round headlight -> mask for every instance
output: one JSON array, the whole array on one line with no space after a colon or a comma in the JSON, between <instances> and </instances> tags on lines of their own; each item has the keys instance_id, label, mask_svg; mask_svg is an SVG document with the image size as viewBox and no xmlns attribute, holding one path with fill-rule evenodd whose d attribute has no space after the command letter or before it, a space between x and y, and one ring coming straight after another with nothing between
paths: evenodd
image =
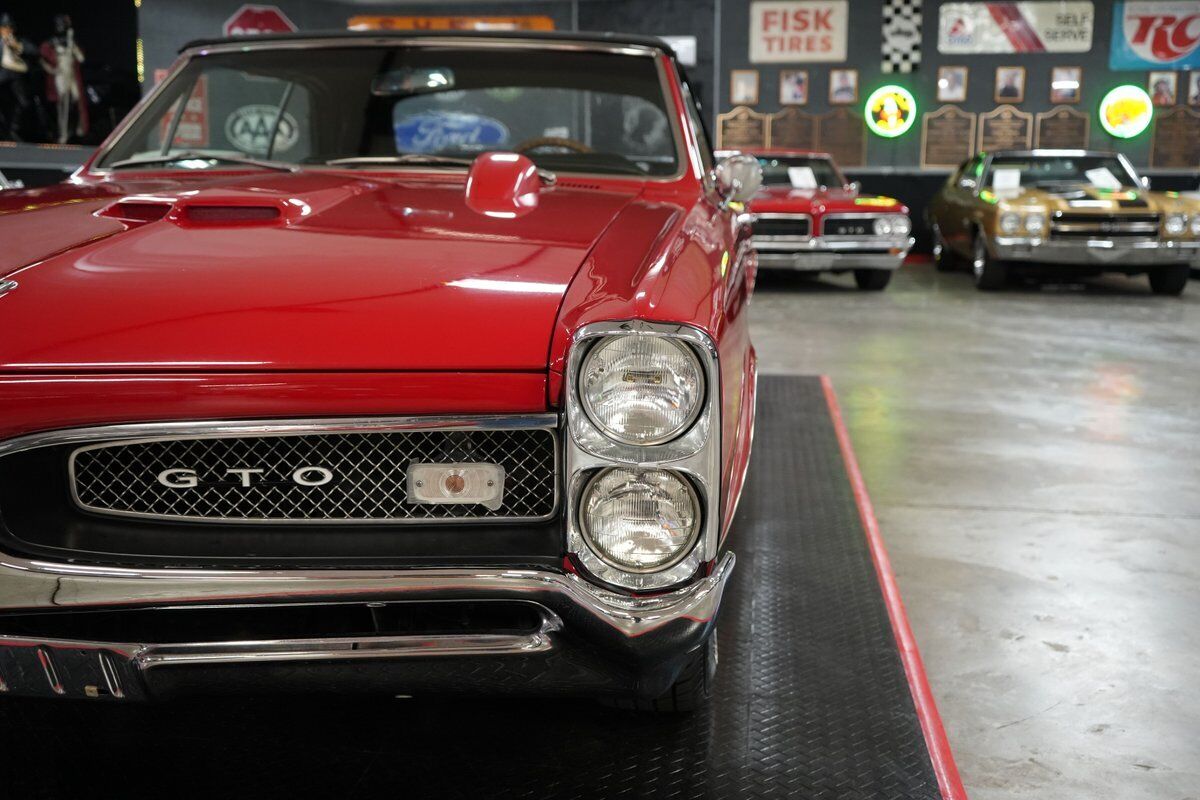
<instances>
[{"instance_id":1,"label":"round headlight","mask_svg":"<svg viewBox=\"0 0 1200 800\"><path fill-rule=\"evenodd\" d=\"M599 473L585 488L580 507L580 528L589 545L602 560L622 570L634 572L657 571L670 566L685 556L695 541L700 529L700 504L695 492L686 480L672 472L654 469L611 468Z\"/></svg>"},{"instance_id":2,"label":"round headlight","mask_svg":"<svg viewBox=\"0 0 1200 800\"><path fill-rule=\"evenodd\" d=\"M1038 212L1026 214L1025 223L1025 227L1027 231L1033 234L1040 234L1045 230L1047 220L1045 214Z\"/></svg>"},{"instance_id":3,"label":"round headlight","mask_svg":"<svg viewBox=\"0 0 1200 800\"><path fill-rule=\"evenodd\" d=\"M908 236L911 232L911 222L907 216L897 216L892 218L892 229L895 236L899 237Z\"/></svg>"},{"instance_id":4,"label":"round headlight","mask_svg":"<svg viewBox=\"0 0 1200 800\"><path fill-rule=\"evenodd\" d=\"M1020 227L1021 221L1020 215L1014 212L1005 212L1000 215L999 220L999 229L1004 233L1009 234L1016 233Z\"/></svg>"},{"instance_id":5,"label":"round headlight","mask_svg":"<svg viewBox=\"0 0 1200 800\"><path fill-rule=\"evenodd\" d=\"M890 236L893 232L893 224L891 219L887 217L879 217L874 220L873 226L874 234L878 236Z\"/></svg>"},{"instance_id":6,"label":"round headlight","mask_svg":"<svg viewBox=\"0 0 1200 800\"><path fill-rule=\"evenodd\" d=\"M1193 236L1200 237L1200 214L1196 214L1192 216L1190 224L1190 231Z\"/></svg>"},{"instance_id":7,"label":"round headlight","mask_svg":"<svg viewBox=\"0 0 1200 800\"><path fill-rule=\"evenodd\" d=\"M689 347L669 337L637 335L622 335L608 338L593 347L584 361L579 380L579 391L587 416L608 436L623 443L642 446L664 443L683 433L698 416L703 401L705 381L700 362Z\"/></svg>"},{"instance_id":8,"label":"round headlight","mask_svg":"<svg viewBox=\"0 0 1200 800\"><path fill-rule=\"evenodd\" d=\"M1164 223L1164 229L1167 234L1175 236L1182 234L1186 227L1186 218L1183 214L1167 214Z\"/></svg>"}]
</instances>

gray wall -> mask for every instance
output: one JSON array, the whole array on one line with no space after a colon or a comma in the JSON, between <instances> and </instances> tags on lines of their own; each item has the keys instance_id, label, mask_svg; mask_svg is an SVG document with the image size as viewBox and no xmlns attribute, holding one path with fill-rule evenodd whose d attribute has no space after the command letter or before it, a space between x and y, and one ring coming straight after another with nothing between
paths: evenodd
<instances>
[{"instance_id":1,"label":"gray wall","mask_svg":"<svg viewBox=\"0 0 1200 800\"><path fill-rule=\"evenodd\" d=\"M341 3L330 0L274 0L301 29L342 28L353 14L543 14L554 18L558 29L607 30L655 34L696 35L701 63L688 70L711 117L729 107L728 84L731 69L752 68L760 70L760 103L754 108L762 112L778 111L778 73L792 64L751 65L748 58L749 0L546 0L542 2L413 2ZM937 109L935 86L937 70L940 65L964 65L969 68L968 97L962 108L975 112L994 109L994 75L997 65L1026 66L1026 98L1019 108L1034 113L1049 109L1050 70L1055 65L1083 66L1082 102L1075 107L1092 115L1091 144L1096 147L1122 149L1140 166L1148 162L1150 135L1127 141L1110 138L1093 118L1104 91L1121 83L1146 84L1146 72L1111 72L1108 68L1108 46L1113 13L1109 0L1094 0L1096 15L1092 49L1090 53L1057 55L1049 54L942 56L937 51L938 0L924 0L923 62L918 73L884 76L880 67L882 0L852 0L849 60L843 64L796 64L811 74L810 102L803 110L815 113L827 111L828 70L846 66L859 70L860 99L883 82L906 84L917 98L922 112ZM142 4L140 24L144 36L147 75L170 64L180 46L193 37L220 35L222 24L244 0L153 0ZM882 168L912 168L919 164L920 123L906 135L892 141L868 135L867 165Z\"/></svg>"}]
</instances>

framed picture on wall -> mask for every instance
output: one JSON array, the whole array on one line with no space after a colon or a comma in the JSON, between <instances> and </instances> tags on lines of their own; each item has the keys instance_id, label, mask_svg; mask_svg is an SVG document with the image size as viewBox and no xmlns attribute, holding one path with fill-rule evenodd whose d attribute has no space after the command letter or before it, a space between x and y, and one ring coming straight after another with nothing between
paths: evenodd
<instances>
[{"instance_id":1,"label":"framed picture on wall","mask_svg":"<svg viewBox=\"0 0 1200 800\"><path fill-rule=\"evenodd\" d=\"M759 72L755 70L731 70L730 91L732 105L753 105L759 102Z\"/></svg>"},{"instance_id":2,"label":"framed picture on wall","mask_svg":"<svg viewBox=\"0 0 1200 800\"><path fill-rule=\"evenodd\" d=\"M1177 101L1177 87L1178 73L1169 71L1154 71L1149 73L1148 88L1154 106L1174 106Z\"/></svg>"},{"instance_id":3,"label":"framed picture on wall","mask_svg":"<svg viewBox=\"0 0 1200 800\"><path fill-rule=\"evenodd\" d=\"M1051 74L1051 80L1050 103L1055 104L1070 104L1079 103L1081 98L1082 68L1075 66L1052 67Z\"/></svg>"},{"instance_id":4,"label":"framed picture on wall","mask_svg":"<svg viewBox=\"0 0 1200 800\"><path fill-rule=\"evenodd\" d=\"M858 69L831 69L829 82L829 103L833 105L851 104L858 101Z\"/></svg>"},{"instance_id":5,"label":"framed picture on wall","mask_svg":"<svg viewBox=\"0 0 1200 800\"><path fill-rule=\"evenodd\" d=\"M781 70L779 76L779 105L804 105L808 103L809 91L809 73L805 70Z\"/></svg>"},{"instance_id":6,"label":"framed picture on wall","mask_svg":"<svg viewBox=\"0 0 1200 800\"><path fill-rule=\"evenodd\" d=\"M1026 72L1024 67L1018 66L1004 66L996 68L994 101L998 103L1020 103L1024 101Z\"/></svg>"},{"instance_id":7,"label":"framed picture on wall","mask_svg":"<svg viewBox=\"0 0 1200 800\"><path fill-rule=\"evenodd\" d=\"M968 70L967 66L944 66L939 68L937 82L937 101L941 103L961 103L966 101L967 95Z\"/></svg>"},{"instance_id":8,"label":"framed picture on wall","mask_svg":"<svg viewBox=\"0 0 1200 800\"><path fill-rule=\"evenodd\" d=\"M1200 71L1191 71L1189 75L1187 100L1190 105L1200 106Z\"/></svg>"}]
</instances>

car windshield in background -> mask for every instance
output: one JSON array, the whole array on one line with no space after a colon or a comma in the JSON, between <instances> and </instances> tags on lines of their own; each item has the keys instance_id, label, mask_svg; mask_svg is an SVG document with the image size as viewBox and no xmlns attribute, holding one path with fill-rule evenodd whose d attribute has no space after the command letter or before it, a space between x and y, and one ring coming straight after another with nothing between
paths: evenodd
<instances>
[{"instance_id":1,"label":"car windshield in background","mask_svg":"<svg viewBox=\"0 0 1200 800\"><path fill-rule=\"evenodd\" d=\"M843 179L829 159L808 157L759 157L759 162L763 169L763 185L788 185L800 189L839 187L843 185Z\"/></svg>"},{"instance_id":2,"label":"car windshield in background","mask_svg":"<svg viewBox=\"0 0 1200 800\"><path fill-rule=\"evenodd\" d=\"M680 156L656 60L645 56L562 50L449 46L364 46L304 49L266 48L194 57L105 155L99 168L256 166L249 159L270 164L362 166L460 166L450 159L470 159L486 151L516 151L526 153L539 167L557 171L642 176L670 176L679 172Z\"/></svg>"},{"instance_id":3,"label":"car windshield in background","mask_svg":"<svg viewBox=\"0 0 1200 800\"><path fill-rule=\"evenodd\" d=\"M998 157L993 159L986 186L995 190L1013 189L1023 186L1044 187L1090 185L1105 189L1140 188L1138 180L1125 166L1121 160L1113 156L1046 156L1025 158L1011 157Z\"/></svg>"}]
</instances>

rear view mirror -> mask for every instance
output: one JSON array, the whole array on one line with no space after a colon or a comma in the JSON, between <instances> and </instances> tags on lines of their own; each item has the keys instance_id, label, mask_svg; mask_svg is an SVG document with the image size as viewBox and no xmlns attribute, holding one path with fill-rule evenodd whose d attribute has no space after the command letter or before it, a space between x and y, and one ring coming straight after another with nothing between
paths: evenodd
<instances>
[{"instance_id":1,"label":"rear view mirror","mask_svg":"<svg viewBox=\"0 0 1200 800\"><path fill-rule=\"evenodd\" d=\"M456 85L453 70L446 68L412 68L406 67L380 74L372 78L371 91L374 96L388 97L426 94L450 90Z\"/></svg>"}]
</instances>

